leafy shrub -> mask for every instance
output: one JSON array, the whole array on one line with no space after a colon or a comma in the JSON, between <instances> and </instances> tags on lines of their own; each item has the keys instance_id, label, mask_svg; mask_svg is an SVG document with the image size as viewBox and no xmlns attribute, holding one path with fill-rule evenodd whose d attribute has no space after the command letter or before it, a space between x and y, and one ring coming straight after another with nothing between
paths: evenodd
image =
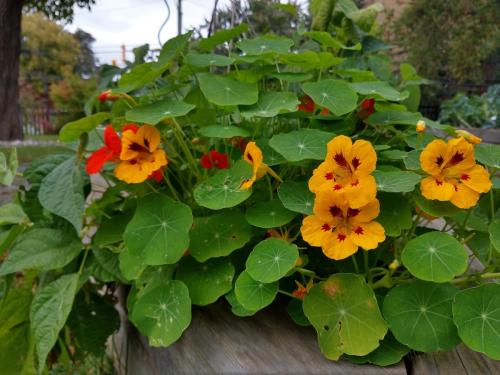
<instances>
[{"instance_id":1,"label":"leafy shrub","mask_svg":"<svg viewBox=\"0 0 500 375\"><path fill-rule=\"evenodd\" d=\"M458 126L473 127L499 127L500 124L498 116L500 112L500 85L494 85L489 87L486 93L480 96L474 95L468 96L464 94L457 94L454 98L445 101L441 104L440 121Z\"/></svg>"},{"instance_id":2,"label":"leafy shrub","mask_svg":"<svg viewBox=\"0 0 500 375\"><path fill-rule=\"evenodd\" d=\"M418 106L418 85L423 81L409 64L401 64L399 79L387 70L387 59L378 53L386 46L372 35L375 8L361 9L345 0L326 12L331 19L312 22L331 31L304 32L297 40L269 35L238 41L229 56L211 53L217 46L240 35L242 29L226 30L190 45L190 32L168 41L155 61L135 63L124 72L109 71L121 77L87 107L88 116L65 125L58 136L77 150L36 160L23 172L28 184L21 189L14 203L1 207L0 219L3 230L1 275L9 281L22 270L25 279L3 283L3 307L0 314L0 364L6 361L14 369L38 367L42 371L51 352L49 364L67 355L56 343L72 342L82 353L104 347L104 338L116 328L116 316L108 303L117 284L128 285L127 307L129 319L149 340L151 346L167 346L179 339L191 322L191 305L207 306L224 296L236 315L249 316L271 304L279 293L290 299L288 312L294 320L317 330L319 347L327 358L335 360L342 356L354 361L388 365L399 361L410 349L428 352L451 348L461 342L497 360L500 354L496 339L500 317L499 285L485 282L498 277L498 179L489 180L499 167L499 146L477 144L478 140L466 133L457 138L454 128L424 118L410 109ZM469 270L467 246L485 267L483 271ZM445 131L452 138L445 142L424 131L426 127ZM5 163L7 184L16 167L14 160Z\"/></svg>"}]
</instances>

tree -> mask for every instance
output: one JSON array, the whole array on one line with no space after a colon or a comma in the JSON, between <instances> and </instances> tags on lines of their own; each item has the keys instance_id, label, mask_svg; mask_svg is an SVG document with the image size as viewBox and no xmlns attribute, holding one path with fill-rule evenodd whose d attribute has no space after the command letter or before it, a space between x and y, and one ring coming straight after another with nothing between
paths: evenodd
<instances>
[{"instance_id":1,"label":"tree","mask_svg":"<svg viewBox=\"0 0 500 375\"><path fill-rule=\"evenodd\" d=\"M203 29L208 31L204 34L212 35L216 30L231 28L245 21L249 26L249 33L253 35L271 33L290 36L297 28L298 24L306 19L306 15L302 12L300 7L297 2L293 1L288 4L281 4L279 0L249 0L244 2L232 0L229 6L215 10L211 20L205 20L205 23L197 30L200 37L203 33Z\"/></svg>"},{"instance_id":2,"label":"tree","mask_svg":"<svg viewBox=\"0 0 500 375\"><path fill-rule=\"evenodd\" d=\"M482 63L493 53L498 51L500 47L500 28L498 22L500 15L500 2L492 0L459 0L451 1L415 0L405 7L401 15L395 23L394 32L395 43L400 45L408 54L408 58L421 74L429 78L440 80L452 80L460 83L467 82L480 82L484 79Z\"/></svg>"},{"instance_id":3,"label":"tree","mask_svg":"<svg viewBox=\"0 0 500 375\"><path fill-rule=\"evenodd\" d=\"M78 28L73 35L79 43L80 48L80 52L76 68L76 73L84 77L92 76L97 70L96 65L96 60L91 46L95 39L91 34L84 31Z\"/></svg>"},{"instance_id":4,"label":"tree","mask_svg":"<svg viewBox=\"0 0 500 375\"><path fill-rule=\"evenodd\" d=\"M28 11L41 11L54 20L64 20L71 21L74 13L73 7L75 6L88 8L95 3L95 0L30 0L26 1L18 0L0 0L0 140L22 139L22 128L19 101L19 84L18 80L21 45L21 23L23 7Z\"/></svg>"}]
</instances>

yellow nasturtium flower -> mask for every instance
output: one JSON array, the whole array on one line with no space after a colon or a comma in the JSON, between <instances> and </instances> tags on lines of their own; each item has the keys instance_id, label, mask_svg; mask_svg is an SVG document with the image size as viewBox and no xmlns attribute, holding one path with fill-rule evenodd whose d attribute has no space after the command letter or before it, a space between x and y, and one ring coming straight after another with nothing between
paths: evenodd
<instances>
[{"instance_id":1,"label":"yellow nasturtium flower","mask_svg":"<svg viewBox=\"0 0 500 375\"><path fill-rule=\"evenodd\" d=\"M447 144L441 140L435 140L429 143L422 152L420 156L420 161L422 169L430 175L422 180L420 185L423 197L432 200L449 201L457 207L466 209L474 206L477 202L481 193L486 193L491 189L492 185L489 174L484 167L476 164L474 157L474 152L473 145L466 141L463 137L449 140Z\"/></svg>"},{"instance_id":2,"label":"yellow nasturtium flower","mask_svg":"<svg viewBox=\"0 0 500 375\"><path fill-rule=\"evenodd\" d=\"M344 259L355 253L359 247L368 250L377 248L379 244L385 240L385 230L378 222L372 221L379 215L380 209L379 201L375 199L360 207L354 208L343 193L335 194L328 192L320 192L317 196L314 207L314 214L305 218L301 228L302 238L311 245L321 247L324 254L331 259L339 260Z\"/></svg>"},{"instance_id":3,"label":"yellow nasturtium flower","mask_svg":"<svg viewBox=\"0 0 500 375\"><path fill-rule=\"evenodd\" d=\"M117 178L128 183L140 183L144 181L155 171L167 165L167 159L165 151L159 147L161 139L159 131L155 127L148 125L143 125L136 130L132 129L126 130L122 133L122 139L121 137L122 147L120 157L121 162L114 171Z\"/></svg>"},{"instance_id":4,"label":"yellow nasturtium flower","mask_svg":"<svg viewBox=\"0 0 500 375\"><path fill-rule=\"evenodd\" d=\"M325 161L314 170L313 175L309 181L309 188L312 192L317 193L323 191L344 193L346 198L350 202L351 207L358 208L375 199L376 195L376 181L370 174L375 170L377 158L376 152L370 142L363 140L358 140L353 143L349 137L341 135L331 140L327 146L327 155Z\"/></svg>"},{"instance_id":5,"label":"yellow nasturtium flower","mask_svg":"<svg viewBox=\"0 0 500 375\"><path fill-rule=\"evenodd\" d=\"M263 162L263 155L261 149L257 146L255 142L249 142L246 146L243 156L244 160L249 163L252 167L252 177L241 184L240 189L245 190L249 189L255 181L263 177L266 173L270 173L272 176L281 181L280 177L270 168Z\"/></svg>"}]
</instances>

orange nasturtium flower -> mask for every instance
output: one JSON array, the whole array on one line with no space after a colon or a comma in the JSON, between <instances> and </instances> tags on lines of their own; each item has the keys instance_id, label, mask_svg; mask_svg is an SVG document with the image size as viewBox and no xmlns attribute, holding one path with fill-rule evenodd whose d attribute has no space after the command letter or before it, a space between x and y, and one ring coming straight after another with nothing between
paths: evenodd
<instances>
[{"instance_id":1,"label":"orange nasturtium flower","mask_svg":"<svg viewBox=\"0 0 500 375\"><path fill-rule=\"evenodd\" d=\"M377 248L379 243L385 241L385 231L381 224L373 220L379 215L380 209L379 201L374 199L363 206L354 208L342 193L334 194L327 192L320 192L317 196L314 207L314 214L306 217L303 221L301 231L303 239L311 245L321 247L325 255L331 259L340 260L348 257L356 252L359 247L368 250Z\"/></svg>"},{"instance_id":2,"label":"orange nasturtium flower","mask_svg":"<svg viewBox=\"0 0 500 375\"><path fill-rule=\"evenodd\" d=\"M327 146L327 155L325 161L318 166L314 171L312 176L309 181L309 188L312 192L317 193L322 191L337 192L343 192L353 208L357 208L364 205L376 198L376 181L370 174L375 170L377 158L376 152L370 142L363 140L358 140L353 143L349 137L341 135L331 140Z\"/></svg>"},{"instance_id":3,"label":"orange nasturtium flower","mask_svg":"<svg viewBox=\"0 0 500 375\"><path fill-rule=\"evenodd\" d=\"M114 171L117 178L128 183L140 183L146 180L154 172L167 165L167 160L165 151L159 147L160 143L160 133L156 128L150 125L143 125L137 129L129 128L123 131L121 140L122 146L120 157L121 162Z\"/></svg>"},{"instance_id":4,"label":"orange nasturtium flower","mask_svg":"<svg viewBox=\"0 0 500 375\"><path fill-rule=\"evenodd\" d=\"M252 177L241 184L240 189L245 190L249 189L255 181L263 177L266 173L270 173L274 177L279 180L281 180L279 176L270 168L263 162L263 155L261 149L257 146L255 142L249 142L246 146L245 150L243 154L244 160L249 163L252 167Z\"/></svg>"},{"instance_id":5,"label":"orange nasturtium flower","mask_svg":"<svg viewBox=\"0 0 500 375\"><path fill-rule=\"evenodd\" d=\"M422 169L430 176L423 179L420 186L422 194L426 199L444 201L449 201L457 207L466 209L474 206L477 202L481 193L485 193L489 191L492 185L489 174L484 167L476 164L474 157L474 152L473 145L466 141L463 137L449 140L447 144L441 140L435 140L429 143L422 152L420 156L420 161Z\"/></svg>"}]
</instances>

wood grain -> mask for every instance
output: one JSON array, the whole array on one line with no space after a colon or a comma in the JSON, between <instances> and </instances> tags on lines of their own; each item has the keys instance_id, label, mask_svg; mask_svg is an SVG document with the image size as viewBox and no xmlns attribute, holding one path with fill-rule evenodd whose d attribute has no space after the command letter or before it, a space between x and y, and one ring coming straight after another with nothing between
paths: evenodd
<instances>
[{"instance_id":1,"label":"wood grain","mask_svg":"<svg viewBox=\"0 0 500 375\"><path fill-rule=\"evenodd\" d=\"M193 322L180 340L168 348L157 349L149 347L145 338L137 334L130 334L129 349L128 374L136 375L177 374L306 374L407 375L404 363L385 368L366 365L357 365L341 360L337 362L325 359L319 350L313 327L299 327L292 322L283 307L274 306L258 313L254 317L242 318L234 316L224 302L219 303L202 309L193 307Z\"/></svg>"}]
</instances>

